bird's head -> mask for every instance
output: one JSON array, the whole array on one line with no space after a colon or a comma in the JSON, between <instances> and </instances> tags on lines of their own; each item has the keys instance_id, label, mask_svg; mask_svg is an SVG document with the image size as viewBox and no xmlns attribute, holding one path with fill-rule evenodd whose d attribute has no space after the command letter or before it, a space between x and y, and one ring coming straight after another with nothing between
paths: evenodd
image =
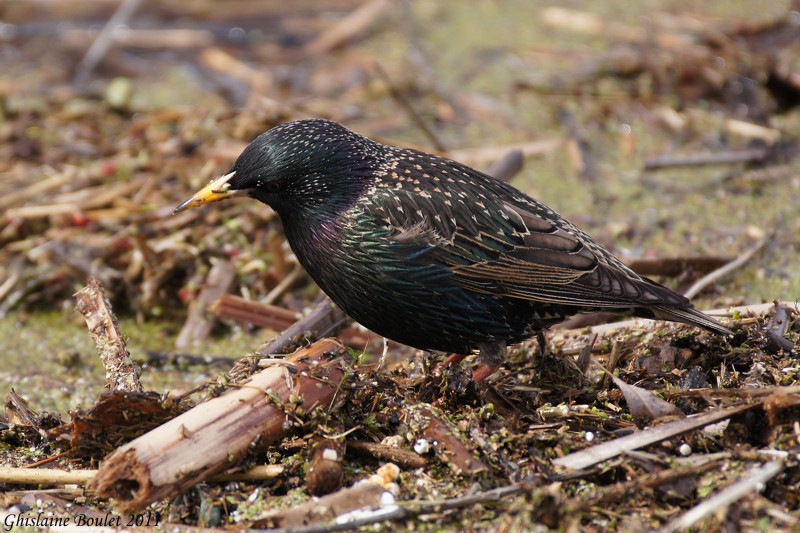
<instances>
[{"instance_id":1,"label":"bird's head","mask_svg":"<svg viewBox=\"0 0 800 533\"><path fill-rule=\"evenodd\" d=\"M287 123L276 127L257 137L241 154L229 172L209 184L177 207L174 212L237 196L247 196L256 199L274 208L284 221L305 215L334 216L351 205L373 178L376 167L377 144L334 122L320 119L310 119Z\"/></svg>"}]
</instances>

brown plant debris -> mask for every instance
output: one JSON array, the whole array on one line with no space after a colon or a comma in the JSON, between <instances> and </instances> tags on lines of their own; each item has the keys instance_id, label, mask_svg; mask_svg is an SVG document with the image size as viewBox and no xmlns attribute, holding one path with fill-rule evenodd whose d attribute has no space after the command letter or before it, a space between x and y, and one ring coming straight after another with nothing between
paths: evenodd
<instances>
[{"instance_id":1,"label":"brown plant debris","mask_svg":"<svg viewBox=\"0 0 800 533\"><path fill-rule=\"evenodd\" d=\"M131 359L127 349L125 339L121 333L110 303L99 280L92 278L87 286L76 293L76 311L83 316L95 343L96 348L106 370L106 387L115 391L143 392L143 388L139 380L140 369Z\"/></svg>"}]
</instances>

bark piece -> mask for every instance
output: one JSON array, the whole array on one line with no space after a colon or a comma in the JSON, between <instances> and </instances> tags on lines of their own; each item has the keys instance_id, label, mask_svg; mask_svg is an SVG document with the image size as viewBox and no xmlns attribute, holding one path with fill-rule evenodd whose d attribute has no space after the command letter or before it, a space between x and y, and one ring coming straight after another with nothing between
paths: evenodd
<instances>
[{"instance_id":1,"label":"bark piece","mask_svg":"<svg viewBox=\"0 0 800 533\"><path fill-rule=\"evenodd\" d=\"M238 388L202 404L118 449L103 461L95 481L96 494L102 498L115 498L126 511L140 510L156 500L170 498L236 463L247 452L249 445L259 438L266 444L274 442L282 437L291 426L287 421L288 415L297 416L330 403L346 373L345 364L349 357L344 346L331 339L323 339L308 347L297 351L280 364L276 364L254 375L249 381Z\"/></svg>"}]
</instances>

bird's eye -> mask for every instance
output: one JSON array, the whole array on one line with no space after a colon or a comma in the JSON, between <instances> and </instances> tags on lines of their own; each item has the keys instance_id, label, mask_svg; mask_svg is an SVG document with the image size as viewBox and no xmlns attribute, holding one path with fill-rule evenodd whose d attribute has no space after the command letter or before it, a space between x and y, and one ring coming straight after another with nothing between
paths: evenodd
<instances>
[{"instance_id":1,"label":"bird's eye","mask_svg":"<svg viewBox=\"0 0 800 533\"><path fill-rule=\"evenodd\" d=\"M270 181L265 183L263 187L267 192L273 193L278 192L281 188L281 184L280 182L276 180L277 181Z\"/></svg>"}]
</instances>

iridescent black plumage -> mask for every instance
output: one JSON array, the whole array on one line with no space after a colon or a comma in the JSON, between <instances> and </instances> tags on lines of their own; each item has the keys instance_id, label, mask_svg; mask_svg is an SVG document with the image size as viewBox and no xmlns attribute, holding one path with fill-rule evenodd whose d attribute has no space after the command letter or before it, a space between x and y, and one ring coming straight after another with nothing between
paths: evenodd
<instances>
[{"instance_id":1,"label":"iridescent black plumage","mask_svg":"<svg viewBox=\"0 0 800 533\"><path fill-rule=\"evenodd\" d=\"M213 191L218 196L241 191L275 208L284 224L288 241L303 266L326 293L353 318L378 334L417 348L466 354L480 349L483 364L494 369L504 361L506 345L519 342L576 313L599 310L627 312L644 317L683 322L725 335L731 332L694 308L686 298L635 273L575 226L544 205L507 184L454 161L413 150L381 145L328 120L304 120L278 126L255 139L235 162L223 191Z\"/></svg>"}]
</instances>

